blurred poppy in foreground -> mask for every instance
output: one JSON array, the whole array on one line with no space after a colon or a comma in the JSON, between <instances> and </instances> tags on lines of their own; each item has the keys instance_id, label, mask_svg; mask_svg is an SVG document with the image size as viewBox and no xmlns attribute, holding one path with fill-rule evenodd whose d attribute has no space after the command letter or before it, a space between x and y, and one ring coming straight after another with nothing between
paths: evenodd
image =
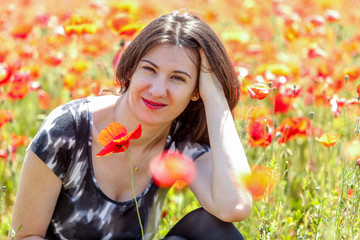
<instances>
[{"instance_id":1,"label":"blurred poppy in foreground","mask_svg":"<svg viewBox=\"0 0 360 240\"><path fill-rule=\"evenodd\" d=\"M249 94L251 98L260 99L260 100L263 99L268 96L270 92L270 88L265 84L261 83L256 83L247 87Z\"/></svg>"},{"instance_id":2,"label":"blurred poppy in foreground","mask_svg":"<svg viewBox=\"0 0 360 240\"><path fill-rule=\"evenodd\" d=\"M358 85L357 88L357 92L359 99L360 97L360 85Z\"/></svg>"},{"instance_id":3,"label":"blurred poppy in foreground","mask_svg":"<svg viewBox=\"0 0 360 240\"><path fill-rule=\"evenodd\" d=\"M195 176L195 166L192 160L181 153L177 151L175 152L166 151L153 159L150 163L150 171L152 175L154 183L160 187L164 188L168 188L172 186L175 182L180 181L184 182L189 185L193 180Z\"/></svg>"},{"instance_id":4,"label":"blurred poppy in foreground","mask_svg":"<svg viewBox=\"0 0 360 240\"><path fill-rule=\"evenodd\" d=\"M105 129L101 130L96 140L105 147L95 156L105 156L114 153L124 152L129 146L130 139L137 139L141 136L142 128L141 124L138 125L135 130L128 134L126 129L122 124L115 122L110 123Z\"/></svg>"},{"instance_id":5,"label":"blurred poppy in foreground","mask_svg":"<svg viewBox=\"0 0 360 240\"><path fill-rule=\"evenodd\" d=\"M257 201L263 199L266 195L270 193L274 187L277 181L278 177L278 175L274 170L264 166L258 165L252 165L250 166L251 170L251 174L247 174L243 176L242 177L241 179L249 191L252 195L253 199Z\"/></svg>"},{"instance_id":6,"label":"blurred poppy in foreground","mask_svg":"<svg viewBox=\"0 0 360 240\"><path fill-rule=\"evenodd\" d=\"M340 134L330 133L324 133L320 138L316 137L316 140L322 144L323 146L327 147L334 146L339 139L340 138Z\"/></svg>"}]
</instances>

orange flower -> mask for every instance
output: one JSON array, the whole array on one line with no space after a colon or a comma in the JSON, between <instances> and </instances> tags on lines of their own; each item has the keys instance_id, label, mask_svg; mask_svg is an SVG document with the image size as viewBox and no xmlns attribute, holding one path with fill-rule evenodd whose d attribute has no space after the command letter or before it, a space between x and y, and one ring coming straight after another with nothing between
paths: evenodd
<instances>
[{"instance_id":1,"label":"orange flower","mask_svg":"<svg viewBox=\"0 0 360 240\"><path fill-rule=\"evenodd\" d=\"M70 91L73 91L75 88L75 80L76 76L75 75L70 73L71 74L65 74L63 78L63 83L64 87Z\"/></svg>"},{"instance_id":2,"label":"orange flower","mask_svg":"<svg viewBox=\"0 0 360 240\"><path fill-rule=\"evenodd\" d=\"M103 53L106 52L109 47L109 46L108 42L102 39L93 39L93 40L86 42L82 48L82 52L85 54L95 57L97 57Z\"/></svg>"},{"instance_id":3,"label":"orange flower","mask_svg":"<svg viewBox=\"0 0 360 240\"><path fill-rule=\"evenodd\" d=\"M6 110L0 109L0 129L1 129L3 125L8 123L13 119L12 114L11 112Z\"/></svg>"},{"instance_id":4,"label":"orange flower","mask_svg":"<svg viewBox=\"0 0 360 240\"><path fill-rule=\"evenodd\" d=\"M121 28L130 23L132 20L129 14L125 13L122 12L115 15L110 19L107 22L108 27L115 32L119 32Z\"/></svg>"},{"instance_id":5,"label":"orange flower","mask_svg":"<svg viewBox=\"0 0 360 240\"><path fill-rule=\"evenodd\" d=\"M97 27L96 26L92 20L86 17L74 14L74 15L69 16L71 17L66 21L65 20L64 26L63 26L66 33L66 34L70 35L75 34L79 35L88 34L93 34L97 31Z\"/></svg>"},{"instance_id":6,"label":"orange flower","mask_svg":"<svg viewBox=\"0 0 360 240\"><path fill-rule=\"evenodd\" d=\"M310 120L306 118L302 117L295 117L293 118L287 118L283 120L276 132L281 134L280 138L278 140L279 143L284 143L289 141L297 137L306 137L308 129L310 129Z\"/></svg>"},{"instance_id":7,"label":"orange flower","mask_svg":"<svg viewBox=\"0 0 360 240\"><path fill-rule=\"evenodd\" d=\"M258 165L253 165L249 167L251 168L251 174L249 174L243 175L241 179L249 191L252 195L253 199L257 201L262 199L268 194L272 191L278 179L278 175L274 170L264 166Z\"/></svg>"},{"instance_id":8,"label":"orange flower","mask_svg":"<svg viewBox=\"0 0 360 240\"><path fill-rule=\"evenodd\" d=\"M343 71L343 75L345 76L348 76L350 81L354 81L355 80L360 76L360 67L358 66L348 66L350 67L346 67Z\"/></svg>"},{"instance_id":9,"label":"orange flower","mask_svg":"<svg viewBox=\"0 0 360 240\"><path fill-rule=\"evenodd\" d=\"M273 134L272 124L271 120L265 117L266 118L256 119L250 122L247 128L247 132L249 136L248 141L249 146L251 147L255 147L260 146L265 147L269 145L271 143L272 139L272 132Z\"/></svg>"},{"instance_id":10,"label":"orange flower","mask_svg":"<svg viewBox=\"0 0 360 240\"><path fill-rule=\"evenodd\" d=\"M137 23L133 23L126 25L119 30L121 31L118 31L118 34L123 37L131 38L137 34L144 26L143 24Z\"/></svg>"},{"instance_id":11,"label":"orange flower","mask_svg":"<svg viewBox=\"0 0 360 240\"><path fill-rule=\"evenodd\" d=\"M29 143L29 138L25 136L17 135L13 133L11 135L11 143L12 151L16 151L16 149L22 146L27 146Z\"/></svg>"},{"instance_id":12,"label":"orange flower","mask_svg":"<svg viewBox=\"0 0 360 240\"><path fill-rule=\"evenodd\" d=\"M37 92L39 108L43 110L45 110L49 108L50 108L51 102L50 96L49 93L48 93L42 89L39 89Z\"/></svg>"},{"instance_id":13,"label":"orange flower","mask_svg":"<svg viewBox=\"0 0 360 240\"><path fill-rule=\"evenodd\" d=\"M86 71L88 68L90 64L89 62L81 59L79 59L72 64L70 69L71 71L72 72L76 74L80 74Z\"/></svg>"},{"instance_id":14,"label":"orange flower","mask_svg":"<svg viewBox=\"0 0 360 240\"><path fill-rule=\"evenodd\" d=\"M31 79L36 79L40 78L42 74L40 65L36 64L38 65L32 65L24 68L24 71L29 71L30 73L30 74Z\"/></svg>"},{"instance_id":15,"label":"orange flower","mask_svg":"<svg viewBox=\"0 0 360 240\"><path fill-rule=\"evenodd\" d=\"M0 85L6 84L9 81L12 74L12 69L5 63L0 63Z\"/></svg>"},{"instance_id":16,"label":"orange flower","mask_svg":"<svg viewBox=\"0 0 360 240\"><path fill-rule=\"evenodd\" d=\"M324 133L320 138L316 137L316 140L322 144L323 146L327 147L334 146L339 139L340 138L340 134L330 133Z\"/></svg>"},{"instance_id":17,"label":"orange flower","mask_svg":"<svg viewBox=\"0 0 360 240\"><path fill-rule=\"evenodd\" d=\"M11 35L15 38L25 39L31 31L32 29L32 25L28 24L24 24L22 25L18 25L13 28L11 32Z\"/></svg>"},{"instance_id":18,"label":"orange flower","mask_svg":"<svg viewBox=\"0 0 360 240\"><path fill-rule=\"evenodd\" d=\"M129 143L131 139L138 139L141 135L142 127L140 123L137 128L133 131L128 134L126 128L119 123L115 122L112 122L112 123L100 132L97 138L97 140L105 147L95 156L105 156L114 153L124 152L129 146Z\"/></svg>"},{"instance_id":19,"label":"orange flower","mask_svg":"<svg viewBox=\"0 0 360 240\"><path fill-rule=\"evenodd\" d=\"M193 161L185 156L181 153L177 151L176 152L170 151L166 151L155 158L150 162L150 171L152 175L155 184L156 184L160 187L164 188L168 188L172 186L175 182L179 181L183 181L189 185L193 180L195 176L195 167Z\"/></svg>"},{"instance_id":20,"label":"orange flower","mask_svg":"<svg viewBox=\"0 0 360 240\"><path fill-rule=\"evenodd\" d=\"M268 96L270 92L270 88L265 84L261 83L256 83L247 87L249 93L251 98L260 99L260 100L263 99Z\"/></svg>"},{"instance_id":21,"label":"orange flower","mask_svg":"<svg viewBox=\"0 0 360 240\"><path fill-rule=\"evenodd\" d=\"M13 101L22 99L27 96L27 95L30 91L30 88L28 84L24 84L19 83L15 84L12 84L9 91L7 95L12 101L13 99Z\"/></svg>"}]
</instances>

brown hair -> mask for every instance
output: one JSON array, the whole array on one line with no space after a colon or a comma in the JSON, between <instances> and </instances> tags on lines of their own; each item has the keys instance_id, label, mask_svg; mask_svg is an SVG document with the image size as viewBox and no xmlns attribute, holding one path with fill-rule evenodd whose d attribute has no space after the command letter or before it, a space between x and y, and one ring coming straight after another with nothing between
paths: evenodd
<instances>
[{"instance_id":1,"label":"brown hair","mask_svg":"<svg viewBox=\"0 0 360 240\"><path fill-rule=\"evenodd\" d=\"M210 65L211 69L207 69L204 71L213 71L222 86L224 93L230 108L232 111L238 102L240 91L236 73L224 47L214 31L204 22L194 15L182 14L175 12L173 13L161 16L149 23L128 46L123 53L117 67L116 76L117 80L120 84L122 93L127 91L132 76L139 62L149 49L158 44L172 44L192 50L197 55L196 64L199 70L198 77L200 72L200 59L199 48L203 49ZM184 137L191 133L191 141L209 144L204 104L201 98L197 101L191 101L184 111L177 118L183 125L176 135L176 137Z\"/></svg>"}]
</instances>

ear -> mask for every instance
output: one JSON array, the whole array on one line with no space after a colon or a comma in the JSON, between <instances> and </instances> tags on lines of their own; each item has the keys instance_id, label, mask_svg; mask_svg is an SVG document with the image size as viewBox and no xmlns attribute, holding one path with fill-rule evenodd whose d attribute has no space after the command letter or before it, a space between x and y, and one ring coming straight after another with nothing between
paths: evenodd
<instances>
[{"instance_id":1,"label":"ear","mask_svg":"<svg viewBox=\"0 0 360 240\"><path fill-rule=\"evenodd\" d=\"M200 95L198 91L196 92L195 92L191 98L192 101L197 101L200 97Z\"/></svg>"}]
</instances>

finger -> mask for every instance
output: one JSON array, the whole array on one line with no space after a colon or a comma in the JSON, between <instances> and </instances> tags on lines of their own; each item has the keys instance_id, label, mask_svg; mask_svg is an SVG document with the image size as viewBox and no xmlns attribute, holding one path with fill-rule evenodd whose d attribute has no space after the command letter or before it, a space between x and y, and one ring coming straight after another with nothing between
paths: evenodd
<instances>
[{"instance_id":1,"label":"finger","mask_svg":"<svg viewBox=\"0 0 360 240\"><path fill-rule=\"evenodd\" d=\"M200 51L201 63L202 67L206 68L205 69L205 70L210 71L211 68L205 53L203 49L201 47Z\"/></svg>"}]
</instances>

